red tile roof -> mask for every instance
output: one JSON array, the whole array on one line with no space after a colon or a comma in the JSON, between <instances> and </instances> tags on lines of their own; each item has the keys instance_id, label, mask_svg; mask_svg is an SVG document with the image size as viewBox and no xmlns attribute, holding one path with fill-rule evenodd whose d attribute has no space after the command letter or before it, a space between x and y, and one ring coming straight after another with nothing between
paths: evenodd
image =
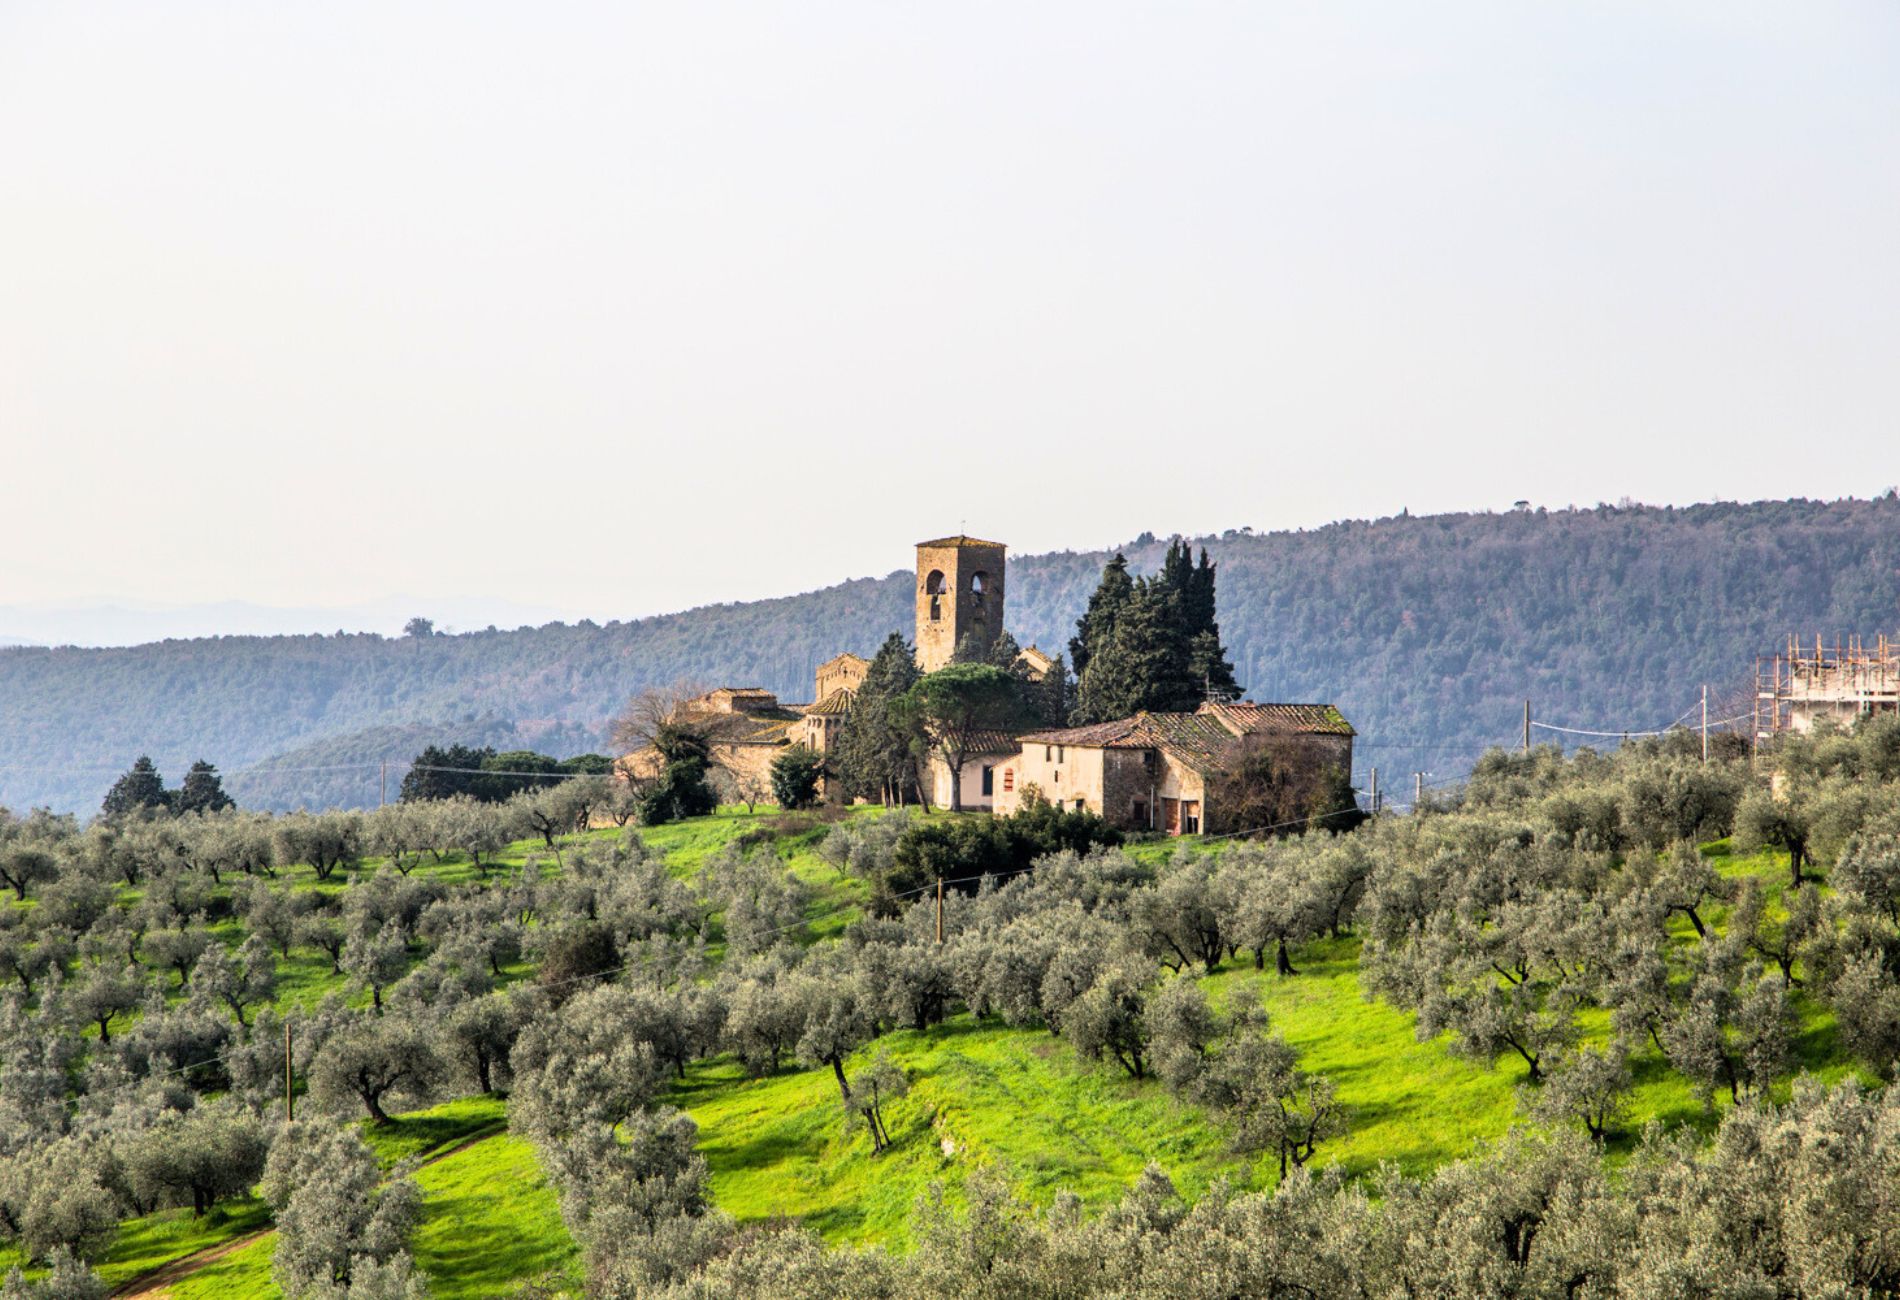
<instances>
[{"instance_id":1,"label":"red tile roof","mask_svg":"<svg viewBox=\"0 0 1900 1300\"><path fill-rule=\"evenodd\" d=\"M1210 711L1222 718L1239 734L1315 734L1353 736L1357 732L1334 705L1325 704L1260 703L1241 701L1232 703L1211 702L1202 706L1203 711Z\"/></svg>"},{"instance_id":2,"label":"red tile roof","mask_svg":"<svg viewBox=\"0 0 1900 1300\"><path fill-rule=\"evenodd\" d=\"M1249 735L1304 734L1353 736L1355 732L1333 705L1226 703L1209 703L1194 712L1145 712L1126 718L1080 727L1032 732L1019 738L1022 744L1062 745L1082 748L1163 749L1203 772L1221 766L1236 741Z\"/></svg>"},{"instance_id":3,"label":"red tile roof","mask_svg":"<svg viewBox=\"0 0 1900 1300\"><path fill-rule=\"evenodd\" d=\"M851 707L855 693L847 688L840 688L827 695L825 699L810 706L804 710L806 716L846 715Z\"/></svg>"}]
</instances>

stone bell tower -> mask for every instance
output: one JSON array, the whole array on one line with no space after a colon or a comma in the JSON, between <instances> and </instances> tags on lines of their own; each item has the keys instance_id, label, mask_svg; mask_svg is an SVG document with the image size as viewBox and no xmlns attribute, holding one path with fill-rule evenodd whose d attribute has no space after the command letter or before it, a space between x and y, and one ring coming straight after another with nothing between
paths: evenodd
<instances>
[{"instance_id":1,"label":"stone bell tower","mask_svg":"<svg viewBox=\"0 0 1900 1300\"><path fill-rule=\"evenodd\" d=\"M948 665L959 642L972 632L988 642L1004 630L1006 545L958 535L917 544L916 630L915 643L918 666L927 673Z\"/></svg>"}]
</instances>

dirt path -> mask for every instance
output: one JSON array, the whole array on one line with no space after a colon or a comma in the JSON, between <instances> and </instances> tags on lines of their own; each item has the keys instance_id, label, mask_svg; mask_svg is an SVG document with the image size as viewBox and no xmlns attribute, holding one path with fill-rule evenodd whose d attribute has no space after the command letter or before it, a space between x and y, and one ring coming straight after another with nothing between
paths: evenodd
<instances>
[{"instance_id":1,"label":"dirt path","mask_svg":"<svg viewBox=\"0 0 1900 1300\"><path fill-rule=\"evenodd\" d=\"M156 1300L169 1295L171 1286L211 1263L247 1246L272 1232L272 1228L260 1228L223 1243L188 1254L128 1281L109 1293L112 1297L126 1297L132 1300Z\"/></svg>"},{"instance_id":2,"label":"dirt path","mask_svg":"<svg viewBox=\"0 0 1900 1300\"><path fill-rule=\"evenodd\" d=\"M169 1296L171 1286L216 1261L238 1251L273 1232L274 1228L267 1227L254 1230L233 1239L189 1253L120 1284L108 1294L116 1300L162 1300ZM505 1134L507 1127L503 1124L473 1133L424 1158L417 1167L425 1167L464 1151L477 1144Z\"/></svg>"}]
</instances>

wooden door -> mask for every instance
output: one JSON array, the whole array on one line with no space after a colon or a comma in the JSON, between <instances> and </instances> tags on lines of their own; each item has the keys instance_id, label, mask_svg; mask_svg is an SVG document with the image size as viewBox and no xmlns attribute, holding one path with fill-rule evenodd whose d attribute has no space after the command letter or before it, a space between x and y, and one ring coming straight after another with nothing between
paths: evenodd
<instances>
[{"instance_id":1,"label":"wooden door","mask_svg":"<svg viewBox=\"0 0 1900 1300\"><path fill-rule=\"evenodd\" d=\"M1163 815L1163 828L1168 835L1178 835L1180 831L1180 799L1165 797L1161 799Z\"/></svg>"}]
</instances>

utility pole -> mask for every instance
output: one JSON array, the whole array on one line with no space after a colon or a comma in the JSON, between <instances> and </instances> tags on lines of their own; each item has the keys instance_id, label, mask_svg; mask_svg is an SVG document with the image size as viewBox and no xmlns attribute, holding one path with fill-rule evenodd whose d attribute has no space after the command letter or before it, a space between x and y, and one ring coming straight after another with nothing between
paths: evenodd
<instances>
[{"instance_id":1,"label":"utility pole","mask_svg":"<svg viewBox=\"0 0 1900 1300\"><path fill-rule=\"evenodd\" d=\"M1709 745L1708 728L1709 724L1708 687L1706 683L1702 686L1701 713L1701 757L1703 765L1707 765L1709 753Z\"/></svg>"},{"instance_id":2,"label":"utility pole","mask_svg":"<svg viewBox=\"0 0 1900 1300\"><path fill-rule=\"evenodd\" d=\"M292 1033L290 1024L287 1020L284 1027L285 1119L288 1125L294 1118L292 1083L292 1062L291 1037Z\"/></svg>"},{"instance_id":3,"label":"utility pole","mask_svg":"<svg viewBox=\"0 0 1900 1300\"><path fill-rule=\"evenodd\" d=\"M380 762L379 779L379 807L386 806L387 760Z\"/></svg>"},{"instance_id":4,"label":"utility pole","mask_svg":"<svg viewBox=\"0 0 1900 1300\"><path fill-rule=\"evenodd\" d=\"M1415 798L1413 808L1414 815L1419 813L1423 805L1423 772L1415 772Z\"/></svg>"},{"instance_id":5,"label":"utility pole","mask_svg":"<svg viewBox=\"0 0 1900 1300\"><path fill-rule=\"evenodd\" d=\"M1531 746L1531 701L1527 699L1524 705L1522 741L1522 750L1527 753Z\"/></svg>"},{"instance_id":6,"label":"utility pole","mask_svg":"<svg viewBox=\"0 0 1900 1300\"><path fill-rule=\"evenodd\" d=\"M1369 796L1371 807L1370 811L1375 816L1380 812L1380 799L1378 783L1378 770L1375 765L1370 771L1370 787Z\"/></svg>"},{"instance_id":7,"label":"utility pole","mask_svg":"<svg viewBox=\"0 0 1900 1300\"><path fill-rule=\"evenodd\" d=\"M942 945L944 941L944 919L943 906L944 902L943 879L940 875L937 880L936 925L936 941L938 945Z\"/></svg>"}]
</instances>

